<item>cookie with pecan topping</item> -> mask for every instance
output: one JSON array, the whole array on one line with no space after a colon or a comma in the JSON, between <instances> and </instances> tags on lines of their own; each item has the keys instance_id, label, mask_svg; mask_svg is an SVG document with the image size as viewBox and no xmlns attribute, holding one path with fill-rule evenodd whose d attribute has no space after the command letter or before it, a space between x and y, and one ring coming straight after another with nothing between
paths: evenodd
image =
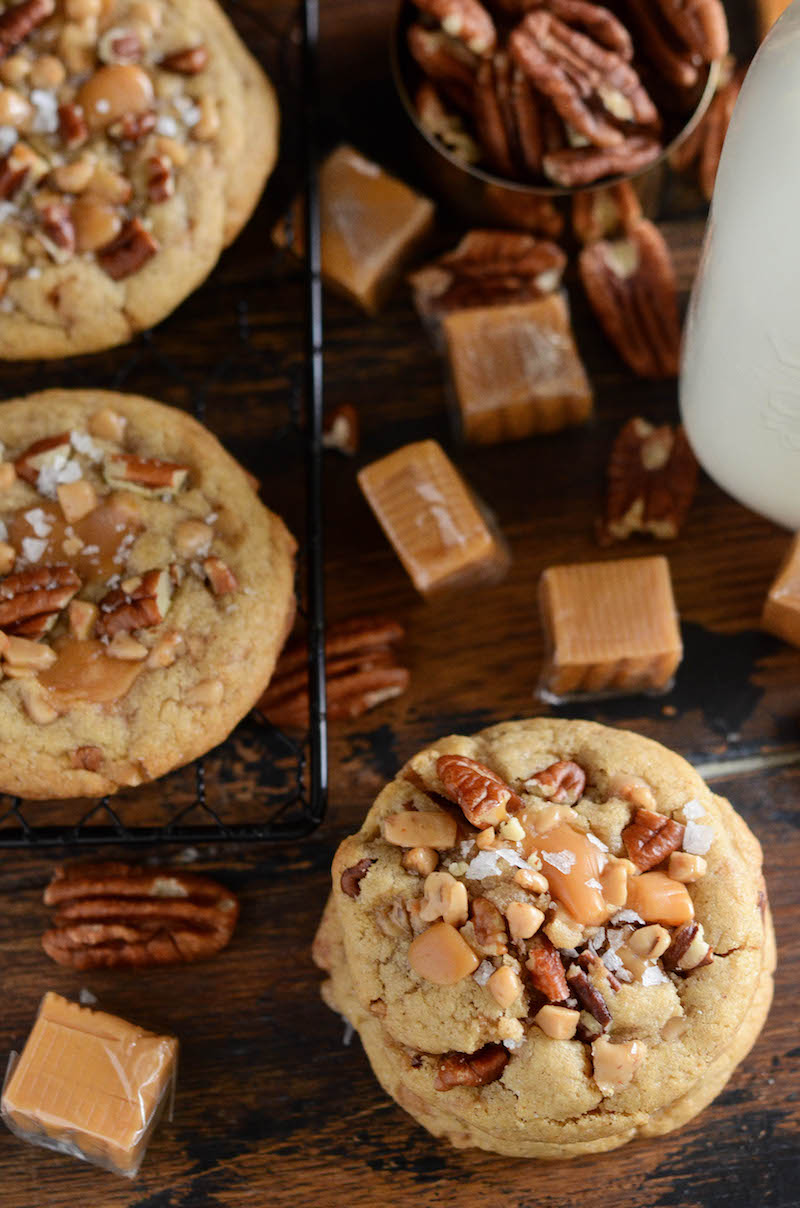
<instances>
[{"instance_id":1,"label":"cookie with pecan topping","mask_svg":"<svg viewBox=\"0 0 800 1208\"><path fill-rule=\"evenodd\" d=\"M333 863L333 891L315 942L315 960L329 975L322 997L357 1028L376 1075L395 1100L435 1135L509 1155L554 1158L603 1152L638 1136L658 1135L685 1123L714 1098L751 1046L770 1007L775 952L757 842L727 801L714 795L685 760L646 738L587 722L539 719L501 724L469 738L451 735L418 754L380 794L359 832L342 843Z\"/></svg>"},{"instance_id":2,"label":"cookie with pecan topping","mask_svg":"<svg viewBox=\"0 0 800 1208\"><path fill-rule=\"evenodd\" d=\"M233 239L253 209L276 156L278 116L272 88L214 0L7 0L0 18L0 358L52 357L92 351L128 341L135 332L161 320L208 275L222 248Z\"/></svg>"},{"instance_id":3,"label":"cookie with pecan topping","mask_svg":"<svg viewBox=\"0 0 800 1208\"><path fill-rule=\"evenodd\" d=\"M0 752L0 790L31 798L99 796L153 779L198 756L224 739L264 690L294 615L293 569L294 542L280 519L260 503L244 471L207 430L184 412L139 397L108 392L55 390L0 405L0 725L4 738Z\"/></svg>"}]
</instances>

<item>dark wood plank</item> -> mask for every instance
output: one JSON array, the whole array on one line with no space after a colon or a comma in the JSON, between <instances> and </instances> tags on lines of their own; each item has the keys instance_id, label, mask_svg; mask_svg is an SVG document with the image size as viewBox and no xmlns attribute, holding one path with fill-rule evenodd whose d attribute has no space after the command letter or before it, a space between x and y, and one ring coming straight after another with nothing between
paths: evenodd
<instances>
[{"instance_id":1,"label":"dark wood plank","mask_svg":"<svg viewBox=\"0 0 800 1208\"><path fill-rule=\"evenodd\" d=\"M74 994L87 985L109 1010L180 1035L183 1047L175 1121L161 1128L135 1184L23 1145L0 1130L0 1194L4 1208L66 1208L77 1201L107 1208L287 1208L302 1203L358 1208L384 1203L542 1208L610 1200L620 1208L797 1205L800 1066L794 1003L798 976L799 763L766 767L764 756L799 753L800 654L758 631L761 601L788 539L786 534L740 507L704 478L684 535L668 547L688 652L674 691L667 698L600 703L581 712L655 737L705 765L716 762L739 773L717 781L762 838L781 953L776 1004L754 1052L713 1106L678 1134L579 1164L509 1162L478 1152L456 1152L430 1138L381 1094L356 1040L346 1047L342 1022L322 1006L309 950L336 844L360 819L382 784L416 748L441 734L541 711L532 694L543 650L535 599L537 576L551 562L613 556L592 538L607 452L617 427L633 413L664 421L676 417L676 385L638 383L627 374L591 319L571 276L569 282L578 339L597 389L597 417L581 431L480 451L452 444L439 365L403 291L374 322L333 296L327 300L327 391L330 404L357 402L364 432L358 465L423 434L440 438L498 517L515 557L508 579L495 588L424 603L417 597L357 491L353 463L333 454L326 466L328 600L332 620L360 611L388 611L408 626L404 651L413 679L408 695L331 734L331 816L310 841L289 847L204 849L200 862L242 895L242 919L231 948L208 965L142 974L73 975L49 963L38 946L47 915L39 900L57 852L14 852L0 857L0 981L3 991L0 1058L23 1041L44 989ZM301 360L302 281L291 259L270 250L265 232L290 191L291 121L287 122L285 163L252 224L205 285L149 338L129 348L64 364L2 368L5 395L54 384L118 384L187 407L203 392L210 424L237 455L265 479L265 498L302 531L302 474L298 450L287 430L287 399ZM324 7L326 110L329 124L388 162L403 164L404 146L386 75L386 32L393 5L387 0L329 0ZM696 266L704 216L695 193L685 186L667 190L662 214L686 295ZM276 71L280 61L272 31L289 29L294 7L282 0L237 0L232 14L260 54ZM256 730L242 729L221 793L246 788L263 750ZM192 779L186 773L133 796L140 818L156 817L161 794L179 803L191 799ZM744 44L749 6L729 6ZM445 213L441 238L455 240L458 227ZM632 542L625 553L649 552L649 543Z\"/></svg>"}]
</instances>

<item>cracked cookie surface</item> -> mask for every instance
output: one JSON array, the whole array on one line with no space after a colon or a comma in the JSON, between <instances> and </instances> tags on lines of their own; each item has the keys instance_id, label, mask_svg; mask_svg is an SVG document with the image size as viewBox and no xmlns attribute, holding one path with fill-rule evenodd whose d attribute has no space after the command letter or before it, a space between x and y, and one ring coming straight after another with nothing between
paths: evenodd
<instances>
[{"instance_id":1,"label":"cracked cookie surface","mask_svg":"<svg viewBox=\"0 0 800 1208\"><path fill-rule=\"evenodd\" d=\"M333 892L316 941L315 958L331 974L322 995L358 1029L377 1077L398 1102L436 1135L516 1156L560 1157L611 1149L638 1135L654 1135L684 1124L715 1096L757 1037L770 1004L775 953L758 843L727 801L714 795L683 759L650 740L590 723L538 719L499 725L470 738L450 736L415 757L380 795L359 833L341 844L333 865Z\"/></svg>"},{"instance_id":2,"label":"cracked cookie surface","mask_svg":"<svg viewBox=\"0 0 800 1208\"><path fill-rule=\"evenodd\" d=\"M255 703L269 679L294 615L294 541L281 520L260 503L244 471L207 430L184 412L135 396L102 391L53 390L0 405L0 660L0 723L4 737L0 759L0 790L34 798L102 795L156 778L218 744Z\"/></svg>"}]
</instances>

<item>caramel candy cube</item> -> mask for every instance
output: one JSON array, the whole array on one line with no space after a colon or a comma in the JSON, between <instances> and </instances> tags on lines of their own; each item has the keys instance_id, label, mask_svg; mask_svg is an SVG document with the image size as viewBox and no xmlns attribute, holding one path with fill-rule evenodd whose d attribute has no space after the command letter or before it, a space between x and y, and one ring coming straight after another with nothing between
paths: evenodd
<instances>
[{"instance_id":1,"label":"caramel candy cube","mask_svg":"<svg viewBox=\"0 0 800 1208\"><path fill-rule=\"evenodd\" d=\"M169 1102L175 1079L178 1043L174 1038L155 1035L109 1014L89 1009L48 992L42 1001L39 1014L22 1053L8 1079L2 1097L2 1116L10 1130L27 1141L72 1155L132 1178L137 1173L148 1141L163 1106Z\"/></svg>"},{"instance_id":2,"label":"caramel candy cube","mask_svg":"<svg viewBox=\"0 0 800 1208\"><path fill-rule=\"evenodd\" d=\"M344 292L369 313L376 312L420 244L424 242L433 225L434 204L348 145L341 145L328 156L320 169L321 257L322 272L328 283ZM299 255L304 255L303 205L295 203L292 212L292 245ZM280 221L273 231L274 241L283 247L288 243L286 221Z\"/></svg>"},{"instance_id":3,"label":"caramel candy cube","mask_svg":"<svg viewBox=\"0 0 800 1208\"><path fill-rule=\"evenodd\" d=\"M572 335L567 304L563 294L554 293L537 300L505 305L469 308L444 315L442 323L454 393L464 436L468 441L483 444L518 439L584 422L592 413L593 399L591 387Z\"/></svg>"},{"instance_id":4,"label":"caramel candy cube","mask_svg":"<svg viewBox=\"0 0 800 1208\"><path fill-rule=\"evenodd\" d=\"M791 644L800 647L800 532L794 538L766 598L762 616L762 627Z\"/></svg>"},{"instance_id":5,"label":"caramel candy cube","mask_svg":"<svg viewBox=\"0 0 800 1208\"><path fill-rule=\"evenodd\" d=\"M667 559L659 556L551 567L543 573L540 583L540 609L550 651L540 683L540 694L545 700L557 701L571 696L613 695L667 691L682 657L682 646Z\"/></svg>"},{"instance_id":6,"label":"caramel candy cube","mask_svg":"<svg viewBox=\"0 0 800 1208\"><path fill-rule=\"evenodd\" d=\"M405 446L360 470L358 480L363 493L417 589L424 594L440 589L477 581L486 582L498 579L507 568L508 556L504 545L492 532L462 478L437 442L427 440Z\"/></svg>"}]
</instances>

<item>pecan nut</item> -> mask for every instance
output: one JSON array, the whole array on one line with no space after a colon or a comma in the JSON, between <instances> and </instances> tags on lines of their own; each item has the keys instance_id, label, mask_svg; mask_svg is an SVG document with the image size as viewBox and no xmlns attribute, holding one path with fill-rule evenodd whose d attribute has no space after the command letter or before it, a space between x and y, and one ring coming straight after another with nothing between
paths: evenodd
<instances>
[{"instance_id":1,"label":"pecan nut","mask_svg":"<svg viewBox=\"0 0 800 1208\"><path fill-rule=\"evenodd\" d=\"M644 52L655 68L667 82L680 88L692 88L699 82L701 61L700 56L694 54L662 19L657 5L651 0L627 0L627 6Z\"/></svg>"},{"instance_id":2,"label":"pecan nut","mask_svg":"<svg viewBox=\"0 0 800 1208\"><path fill-rule=\"evenodd\" d=\"M698 466L682 426L674 429L667 424L656 428L641 418L633 418L622 428L614 444L607 471L608 484L605 521L599 535L603 543L625 539L634 533L647 533L662 540L676 537L689 511L696 490Z\"/></svg>"},{"instance_id":3,"label":"pecan nut","mask_svg":"<svg viewBox=\"0 0 800 1208\"><path fill-rule=\"evenodd\" d=\"M596 147L613 147L623 142L624 138L619 122L657 130L661 124L658 111L645 89L635 69L618 52L608 49L547 11L538 10L528 14L510 37L509 44L512 55L540 92L549 98L562 120Z\"/></svg>"},{"instance_id":4,"label":"pecan nut","mask_svg":"<svg viewBox=\"0 0 800 1208\"><path fill-rule=\"evenodd\" d=\"M55 12L55 0L20 0L22 2L8 6L0 15L0 60L4 59L38 26L50 17Z\"/></svg>"},{"instance_id":5,"label":"pecan nut","mask_svg":"<svg viewBox=\"0 0 800 1208\"><path fill-rule=\"evenodd\" d=\"M509 1054L502 1044L490 1043L471 1054L451 1052L443 1056L439 1061L434 1081L434 1088L439 1091L447 1091L458 1086L480 1087L498 1080L502 1074L509 1059Z\"/></svg>"},{"instance_id":6,"label":"pecan nut","mask_svg":"<svg viewBox=\"0 0 800 1208\"><path fill-rule=\"evenodd\" d=\"M713 964L713 951L704 937L702 925L691 921L684 924L674 932L671 943L661 958L665 968L672 972L688 973L697 968Z\"/></svg>"},{"instance_id":7,"label":"pecan nut","mask_svg":"<svg viewBox=\"0 0 800 1208\"><path fill-rule=\"evenodd\" d=\"M485 897L476 897L471 904L471 917L476 939L484 955L501 956L507 952L507 942L508 938L504 916L496 905Z\"/></svg>"},{"instance_id":8,"label":"pecan nut","mask_svg":"<svg viewBox=\"0 0 800 1208\"><path fill-rule=\"evenodd\" d=\"M108 244L97 252L97 260L105 272L115 281L123 280L141 269L156 253L159 247L158 243L137 217L126 222L117 236Z\"/></svg>"},{"instance_id":9,"label":"pecan nut","mask_svg":"<svg viewBox=\"0 0 800 1208\"><path fill-rule=\"evenodd\" d=\"M463 755L442 755L437 761L436 769L447 796L459 806L467 819L473 826L482 829L498 824L506 817L509 807L520 808L522 804L517 796L501 778L483 764Z\"/></svg>"},{"instance_id":10,"label":"pecan nut","mask_svg":"<svg viewBox=\"0 0 800 1208\"><path fill-rule=\"evenodd\" d=\"M88 138L88 126L81 106L70 102L61 105L58 110L59 130L59 136L68 150L72 150L83 144Z\"/></svg>"},{"instance_id":11,"label":"pecan nut","mask_svg":"<svg viewBox=\"0 0 800 1208\"><path fill-rule=\"evenodd\" d=\"M630 135L613 147L584 146L580 147L566 147L549 151L543 158L543 171L549 180L566 188L578 187L591 184L605 177L638 172L656 160L663 150L660 140L647 135Z\"/></svg>"},{"instance_id":12,"label":"pecan nut","mask_svg":"<svg viewBox=\"0 0 800 1208\"><path fill-rule=\"evenodd\" d=\"M723 57L728 53L729 41L727 21L721 0L667 0L655 0L655 6L668 24L690 51L699 55L704 62L712 62Z\"/></svg>"},{"instance_id":13,"label":"pecan nut","mask_svg":"<svg viewBox=\"0 0 800 1208\"><path fill-rule=\"evenodd\" d=\"M471 112L478 61L474 55L460 42L449 37L440 30L430 30L419 24L413 24L408 28L407 38L409 51L426 77L432 81L447 99L460 110L467 113Z\"/></svg>"},{"instance_id":14,"label":"pecan nut","mask_svg":"<svg viewBox=\"0 0 800 1208\"><path fill-rule=\"evenodd\" d=\"M97 635L110 637L117 633L158 626L164 620L170 605L172 593L172 583L169 571L153 569L125 584L108 592L99 603L99 614L96 626Z\"/></svg>"},{"instance_id":15,"label":"pecan nut","mask_svg":"<svg viewBox=\"0 0 800 1208\"><path fill-rule=\"evenodd\" d=\"M399 665L394 646L405 634L402 626L387 617L360 616L330 625L326 633L327 715L329 721L338 721L357 717L384 702L407 691L410 675L407 669ZM306 641L297 640L290 643L280 657L270 684L256 705L257 711L277 727L292 728L307 725L309 704L308 681L308 650Z\"/></svg>"},{"instance_id":16,"label":"pecan nut","mask_svg":"<svg viewBox=\"0 0 800 1208\"><path fill-rule=\"evenodd\" d=\"M209 60L209 54L205 45L199 44L175 51L163 57L158 65L163 70L185 75L193 75L201 73L207 67Z\"/></svg>"},{"instance_id":17,"label":"pecan nut","mask_svg":"<svg viewBox=\"0 0 800 1208\"><path fill-rule=\"evenodd\" d=\"M410 276L418 309L423 315L440 316L454 310L537 298L558 288L566 265L566 255L556 244L521 232L486 230L474 230L465 235L456 248Z\"/></svg>"},{"instance_id":18,"label":"pecan nut","mask_svg":"<svg viewBox=\"0 0 800 1208\"><path fill-rule=\"evenodd\" d=\"M238 917L239 904L231 893L211 879L173 869L139 869L122 863L80 865L57 869L44 895L45 904L56 908L52 926L41 939L45 952L58 963L80 971L97 968L145 967L194 961L215 955L229 943Z\"/></svg>"},{"instance_id":19,"label":"pecan nut","mask_svg":"<svg viewBox=\"0 0 800 1208\"><path fill-rule=\"evenodd\" d=\"M649 810L640 808L635 811L632 821L622 832L622 839L631 860L640 872L648 871L664 861L670 854L681 847L685 829L683 825L659 813Z\"/></svg>"},{"instance_id":20,"label":"pecan nut","mask_svg":"<svg viewBox=\"0 0 800 1208\"><path fill-rule=\"evenodd\" d=\"M179 490L186 482L189 472L188 466L152 458L142 458L132 454L118 453L108 453L104 459L103 472L106 481L113 489L124 489L147 495L160 495L173 493Z\"/></svg>"},{"instance_id":21,"label":"pecan nut","mask_svg":"<svg viewBox=\"0 0 800 1208\"><path fill-rule=\"evenodd\" d=\"M600 239L615 238L625 234L635 227L642 218L642 210L636 190L628 180L611 186L578 193L573 197L572 214L573 231L581 244L590 244Z\"/></svg>"},{"instance_id":22,"label":"pecan nut","mask_svg":"<svg viewBox=\"0 0 800 1208\"><path fill-rule=\"evenodd\" d=\"M464 163L477 163L481 157L481 150L477 142L467 131L460 115L448 109L431 81L425 79L420 85L416 92L414 101L420 125L429 136L439 141L447 151Z\"/></svg>"},{"instance_id":23,"label":"pecan nut","mask_svg":"<svg viewBox=\"0 0 800 1208\"><path fill-rule=\"evenodd\" d=\"M482 143L490 166L503 176L514 178L517 174L514 118L511 106L512 85L511 81L512 69L507 54L499 52L492 57L482 62L477 72L473 104L474 120L479 139Z\"/></svg>"},{"instance_id":24,"label":"pecan nut","mask_svg":"<svg viewBox=\"0 0 800 1208\"><path fill-rule=\"evenodd\" d=\"M39 637L54 625L60 614L81 586L81 580L71 567L70 566L37 567L8 575L0 583L0 630L7 634L30 637Z\"/></svg>"},{"instance_id":25,"label":"pecan nut","mask_svg":"<svg viewBox=\"0 0 800 1208\"><path fill-rule=\"evenodd\" d=\"M529 952L525 965L530 974L532 985L550 1002L564 1002L569 996L569 988L563 963L560 955L545 935L537 935L536 940Z\"/></svg>"},{"instance_id":26,"label":"pecan nut","mask_svg":"<svg viewBox=\"0 0 800 1208\"><path fill-rule=\"evenodd\" d=\"M586 783L585 771L575 761L558 761L532 776L525 781L525 788L556 803L573 805L582 797Z\"/></svg>"},{"instance_id":27,"label":"pecan nut","mask_svg":"<svg viewBox=\"0 0 800 1208\"><path fill-rule=\"evenodd\" d=\"M67 432L38 440L25 449L14 462L16 475L36 487L41 471L64 463L71 453L70 434Z\"/></svg>"},{"instance_id":28,"label":"pecan nut","mask_svg":"<svg viewBox=\"0 0 800 1208\"><path fill-rule=\"evenodd\" d=\"M175 185L171 161L165 155L153 155L147 158L146 171L146 187L149 200L155 204L163 203L174 195Z\"/></svg>"},{"instance_id":29,"label":"pecan nut","mask_svg":"<svg viewBox=\"0 0 800 1208\"><path fill-rule=\"evenodd\" d=\"M583 1008L604 1028L610 1024L612 1017L604 997L596 987L592 985L585 971L577 965L571 965L567 971L566 978L569 987Z\"/></svg>"},{"instance_id":30,"label":"pecan nut","mask_svg":"<svg viewBox=\"0 0 800 1208\"><path fill-rule=\"evenodd\" d=\"M492 51L496 41L496 32L490 13L476 0L413 0L420 10L440 23L443 31L449 36L464 42L471 51L479 56Z\"/></svg>"},{"instance_id":31,"label":"pecan nut","mask_svg":"<svg viewBox=\"0 0 800 1208\"><path fill-rule=\"evenodd\" d=\"M376 861L370 858L364 857L354 865L344 870L340 878L340 885L343 892L349 897L355 899L360 895L360 883L370 868Z\"/></svg>"},{"instance_id":32,"label":"pecan nut","mask_svg":"<svg viewBox=\"0 0 800 1208\"><path fill-rule=\"evenodd\" d=\"M656 226L643 219L624 240L598 241L583 249L579 258L580 275L591 306L607 335L627 364L641 377L664 378L677 375L679 358L680 332L675 273L668 247Z\"/></svg>"}]
</instances>

